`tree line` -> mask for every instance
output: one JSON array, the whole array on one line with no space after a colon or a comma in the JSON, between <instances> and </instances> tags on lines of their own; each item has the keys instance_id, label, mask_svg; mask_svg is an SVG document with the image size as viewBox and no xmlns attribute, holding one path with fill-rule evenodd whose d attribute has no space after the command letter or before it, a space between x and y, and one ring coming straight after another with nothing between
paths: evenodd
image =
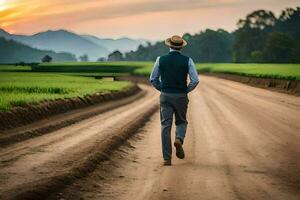
<instances>
[{"instance_id":1,"label":"tree line","mask_svg":"<svg viewBox=\"0 0 300 200\"><path fill-rule=\"evenodd\" d=\"M278 18L276 17L273 12L264 10L257 10L247 15L244 19L240 19L237 24L237 30L230 33L223 29L213 30L208 29L199 33L192 35L188 33L184 34L183 37L188 42L188 46L183 49L183 53L191 57L197 62L233 62L242 63L246 62L261 63L267 62L272 63L293 63L300 62L300 7L294 8L289 8L282 11ZM140 45L136 51L127 52L124 56L124 60L135 61L151 61L155 60L157 56L164 54L168 52L168 48L164 45L164 41L161 41L154 44L148 43L146 46Z\"/></svg>"}]
</instances>

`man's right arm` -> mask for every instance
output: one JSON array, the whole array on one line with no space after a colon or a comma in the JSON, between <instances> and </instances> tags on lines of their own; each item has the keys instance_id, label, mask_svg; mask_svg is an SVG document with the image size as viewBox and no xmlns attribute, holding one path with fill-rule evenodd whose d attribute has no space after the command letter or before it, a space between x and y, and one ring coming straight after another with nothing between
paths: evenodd
<instances>
[{"instance_id":1,"label":"man's right arm","mask_svg":"<svg viewBox=\"0 0 300 200\"><path fill-rule=\"evenodd\" d=\"M199 82L198 74L196 68L195 64L191 58L189 60L189 68L188 72L190 80L190 83L188 84L187 91L188 93L195 89Z\"/></svg>"},{"instance_id":2,"label":"man's right arm","mask_svg":"<svg viewBox=\"0 0 300 200\"><path fill-rule=\"evenodd\" d=\"M154 64L152 72L150 76L150 81L153 86L158 90L160 91L161 89L161 82L159 78L160 77L159 66L159 56L156 60L156 62Z\"/></svg>"}]
</instances>

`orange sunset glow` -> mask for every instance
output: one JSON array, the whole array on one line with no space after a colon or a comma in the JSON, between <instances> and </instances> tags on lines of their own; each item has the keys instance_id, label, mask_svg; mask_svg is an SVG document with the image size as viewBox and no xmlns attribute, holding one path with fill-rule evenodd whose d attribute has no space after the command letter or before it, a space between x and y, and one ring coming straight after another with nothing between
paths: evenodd
<instances>
[{"instance_id":1,"label":"orange sunset glow","mask_svg":"<svg viewBox=\"0 0 300 200\"><path fill-rule=\"evenodd\" d=\"M0 0L0 27L8 31L18 34L30 34L51 29L66 29L80 33L87 33L97 35L103 37L117 37L126 36L138 38L161 39L173 33L182 34L186 32L194 33L207 28L217 29L222 28L232 32L236 27L236 22L246 14L256 9L264 9L271 10L277 14L284 8L297 6L300 3L296 0L254 0L250 1L242 0L151 0L112 0L108 1L102 0Z\"/></svg>"}]
</instances>

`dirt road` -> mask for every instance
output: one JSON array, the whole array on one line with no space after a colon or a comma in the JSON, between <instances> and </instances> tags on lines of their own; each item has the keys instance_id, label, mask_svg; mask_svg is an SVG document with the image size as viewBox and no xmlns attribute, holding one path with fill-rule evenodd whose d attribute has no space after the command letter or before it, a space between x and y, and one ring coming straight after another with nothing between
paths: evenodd
<instances>
[{"instance_id":1,"label":"dirt road","mask_svg":"<svg viewBox=\"0 0 300 200\"><path fill-rule=\"evenodd\" d=\"M172 167L162 167L160 136L159 113L154 114L146 125L127 143L105 161L100 163L86 176L69 183L67 187L58 193L50 195L50 199L170 199L213 199L239 199L279 199L296 200L300 199L300 101L299 97L273 92L222 79L203 76L199 87L190 95L189 114L189 126L186 140L184 146L186 153L186 159L180 160L174 157ZM0 192L5 192L9 189L35 183L44 178L68 169L82 159L83 153L87 155L92 152L88 147L94 145L96 140L103 140L110 132L109 128L122 126L127 123L132 123L138 112L158 100L158 95L150 90L147 96L135 103L124 106L41 137L11 146L0 151L1 170L0 179Z\"/></svg>"},{"instance_id":2,"label":"dirt road","mask_svg":"<svg viewBox=\"0 0 300 200\"><path fill-rule=\"evenodd\" d=\"M23 199L24 195L30 199L34 198L38 199L45 198L38 193L46 194L47 190L50 194L53 190L59 189L54 187L63 186L73 181L75 178L83 176L94 169L95 165L102 160L109 156L110 150L114 148L108 145L116 145L133 130L144 120L149 113L157 110L157 104L156 100L158 96L149 86L141 86L146 93L145 95L131 103L122 106L103 113L50 133L8 146L0 149L0 198L7 199L14 198L19 199ZM37 189L37 195L28 193L32 188ZM75 113L76 116L80 113Z\"/></svg>"}]
</instances>

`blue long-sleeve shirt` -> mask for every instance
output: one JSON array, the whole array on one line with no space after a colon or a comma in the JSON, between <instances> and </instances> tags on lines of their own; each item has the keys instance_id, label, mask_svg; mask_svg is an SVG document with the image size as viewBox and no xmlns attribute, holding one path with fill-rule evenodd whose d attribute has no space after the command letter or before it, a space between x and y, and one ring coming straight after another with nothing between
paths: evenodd
<instances>
[{"instance_id":1,"label":"blue long-sleeve shirt","mask_svg":"<svg viewBox=\"0 0 300 200\"><path fill-rule=\"evenodd\" d=\"M189 58L188 69L188 73L190 81L187 87L187 91L188 93L190 92L198 85L199 81L198 75L195 64L191 58ZM160 57L158 57L155 62L153 68L152 72L150 76L150 81L153 86L158 90L161 91L160 70L159 72L159 61ZM170 51L175 51L171 49Z\"/></svg>"}]
</instances>

